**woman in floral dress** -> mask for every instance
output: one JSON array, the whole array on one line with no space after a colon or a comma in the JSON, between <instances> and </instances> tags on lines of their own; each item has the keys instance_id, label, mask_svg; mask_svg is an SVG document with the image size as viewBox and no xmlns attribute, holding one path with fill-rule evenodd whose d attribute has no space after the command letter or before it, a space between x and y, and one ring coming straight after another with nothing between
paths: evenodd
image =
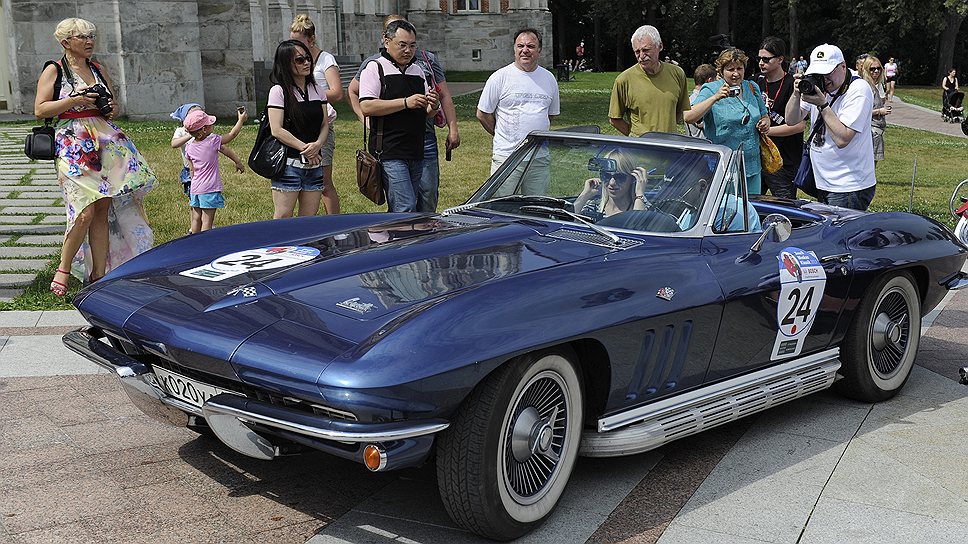
<instances>
[{"instance_id":1,"label":"woman in floral dress","mask_svg":"<svg viewBox=\"0 0 968 544\"><path fill-rule=\"evenodd\" d=\"M142 199L155 183L155 176L131 141L111 120L118 114L118 104L113 100L112 83L103 67L91 61L96 37L96 26L83 19L72 18L61 21L53 34L64 49L64 55L56 65L48 64L40 75L35 102L35 115L39 118L60 117L55 128L56 167L66 207L67 226L59 265L49 289L57 296L65 295L70 274L94 282L120 264L152 247L153 235L143 211ZM111 109L97 107L96 85L100 85L112 95L107 102ZM59 73L61 83L59 93L53 96Z\"/></svg>"}]
</instances>

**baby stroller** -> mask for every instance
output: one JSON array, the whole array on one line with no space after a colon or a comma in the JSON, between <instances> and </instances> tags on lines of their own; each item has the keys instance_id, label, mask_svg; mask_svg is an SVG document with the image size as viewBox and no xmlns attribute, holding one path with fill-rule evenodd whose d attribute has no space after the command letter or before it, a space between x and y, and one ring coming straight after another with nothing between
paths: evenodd
<instances>
[{"instance_id":1,"label":"baby stroller","mask_svg":"<svg viewBox=\"0 0 968 544\"><path fill-rule=\"evenodd\" d=\"M944 121L951 123L963 123L964 119L962 102L965 94L957 90L943 93L942 116Z\"/></svg>"}]
</instances>

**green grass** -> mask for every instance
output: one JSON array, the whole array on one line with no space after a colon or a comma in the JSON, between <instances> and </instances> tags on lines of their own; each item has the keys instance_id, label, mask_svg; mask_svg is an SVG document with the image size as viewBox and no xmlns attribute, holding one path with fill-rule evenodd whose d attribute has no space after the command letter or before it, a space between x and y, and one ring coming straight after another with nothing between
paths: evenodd
<instances>
[{"instance_id":1,"label":"green grass","mask_svg":"<svg viewBox=\"0 0 968 544\"><path fill-rule=\"evenodd\" d=\"M954 185L963 178L962 158L968 155L968 139L955 138L891 125L886 133L886 159L877 167L878 187L872 207L873 211L908 210L913 161L917 157L917 181L914 194L914 212L935 218L951 226L953 222L947 212L947 202ZM142 152L158 177L159 184L146 199L146 211L155 233L156 244L184 235L188 227L188 206L177 178L181 168L180 154L168 145L175 125L169 122L126 122L120 124ZM463 203L489 174L491 140L475 118L478 92L455 99L462 142L450 162L441 160L441 188L440 209ZM616 73L578 73L575 81L560 83L562 114L554 120L553 128L592 124L599 125L604 133L616 133L607 120L608 98ZM340 194L343 213L383 211L359 194L355 184L355 152L362 142L362 128L346 103L336 104L339 115L336 125L337 143L333 177ZM268 181L252 173L238 174L233 171L231 162L223 158L222 167L227 207L216 215L216 226L268 219L273 215ZM54 268L53 264L22 296L10 303L0 303L0 310L19 309L70 309L69 299L81 286L72 279L68 298L58 299L47 291ZM250 123L230 146L243 159L249 154L256 132L256 126ZM940 109L940 90L904 87L897 92L906 102L909 96L920 96L937 101ZM219 122L216 131L225 134L231 124ZM447 131L437 131L441 141ZM481 73L473 72L466 77L479 77Z\"/></svg>"},{"instance_id":2,"label":"green grass","mask_svg":"<svg viewBox=\"0 0 968 544\"><path fill-rule=\"evenodd\" d=\"M934 111L941 112L941 97L942 91L940 87L912 87L904 86L895 88L895 95L902 99L904 102L921 106L930 109Z\"/></svg>"}]
</instances>

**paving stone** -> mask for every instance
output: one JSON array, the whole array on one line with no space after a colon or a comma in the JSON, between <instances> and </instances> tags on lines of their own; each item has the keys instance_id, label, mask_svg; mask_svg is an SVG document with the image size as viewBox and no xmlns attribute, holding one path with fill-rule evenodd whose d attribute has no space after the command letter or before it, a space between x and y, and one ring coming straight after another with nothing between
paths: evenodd
<instances>
[{"instance_id":1,"label":"paving stone","mask_svg":"<svg viewBox=\"0 0 968 544\"><path fill-rule=\"evenodd\" d=\"M52 225L8 225L0 224L0 234L56 234L58 233L63 234L64 230L64 226Z\"/></svg>"},{"instance_id":2,"label":"paving stone","mask_svg":"<svg viewBox=\"0 0 968 544\"><path fill-rule=\"evenodd\" d=\"M59 215L51 215L44 217L41 221L41 223L47 225L49 224L66 225L66 218L62 213Z\"/></svg>"},{"instance_id":3,"label":"paving stone","mask_svg":"<svg viewBox=\"0 0 968 544\"><path fill-rule=\"evenodd\" d=\"M0 288L0 302L11 302L17 297L24 293L24 288L12 288L10 289Z\"/></svg>"},{"instance_id":4,"label":"paving stone","mask_svg":"<svg viewBox=\"0 0 968 544\"><path fill-rule=\"evenodd\" d=\"M53 214L64 213L64 207L48 206L38 206L34 207L16 206L8 206L2 209L4 213L8 213L15 214L13 213L28 214L42 214L40 213Z\"/></svg>"},{"instance_id":5,"label":"paving stone","mask_svg":"<svg viewBox=\"0 0 968 544\"><path fill-rule=\"evenodd\" d=\"M50 255L58 251L58 248L46 247L0 247L0 258L25 258L40 257Z\"/></svg>"},{"instance_id":6,"label":"paving stone","mask_svg":"<svg viewBox=\"0 0 968 544\"><path fill-rule=\"evenodd\" d=\"M0 273L0 289L16 287L26 287L34 281L36 275L32 274L6 274Z\"/></svg>"},{"instance_id":7,"label":"paving stone","mask_svg":"<svg viewBox=\"0 0 968 544\"><path fill-rule=\"evenodd\" d=\"M17 244L28 245L59 245L63 242L64 236L62 235L52 235L28 235L19 237L16 241ZM5 242L4 237L0 237L0 243Z\"/></svg>"},{"instance_id":8,"label":"paving stone","mask_svg":"<svg viewBox=\"0 0 968 544\"><path fill-rule=\"evenodd\" d=\"M7 224L30 224L34 221L35 215L6 215L0 214L0 225Z\"/></svg>"},{"instance_id":9,"label":"paving stone","mask_svg":"<svg viewBox=\"0 0 968 544\"><path fill-rule=\"evenodd\" d=\"M46 269L49 263L49 260L39 259L0 259L0 271L25 270L31 270L42 271Z\"/></svg>"},{"instance_id":10,"label":"paving stone","mask_svg":"<svg viewBox=\"0 0 968 544\"><path fill-rule=\"evenodd\" d=\"M61 192L59 187L50 189L46 189L41 192L41 188L30 187L28 191L19 192L18 198L33 199L55 199L53 200L47 200L52 203L61 197Z\"/></svg>"},{"instance_id":11,"label":"paving stone","mask_svg":"<svg viewBox=\"0 0 968 544\"><path fill-rule=\"evenodd\" d=\"M37 207L52 206L54 205L55 201L54 199L37 199L25 198L21 196L15 199L0 199L0 208L4 207L13 206Z\"/></svg>"}]
</instances>

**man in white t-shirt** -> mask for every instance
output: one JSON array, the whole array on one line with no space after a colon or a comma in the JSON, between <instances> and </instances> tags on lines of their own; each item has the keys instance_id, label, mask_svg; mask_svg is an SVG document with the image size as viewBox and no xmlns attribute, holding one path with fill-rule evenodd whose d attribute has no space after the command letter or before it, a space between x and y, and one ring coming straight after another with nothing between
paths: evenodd
<instances>
[{"instance_id":1,"label":"man in white t-shirt","mask_svg":"<svg viewBox=\"0 0 968 544\"><path fill-rule=\"evenodd\" d=\"M825 204L866 211L874 197L876 181L874 171L874 159L871 126L871 116L873 105L873 93L870 85L847 68L841 50L836 46L824 44L813 50L805 74L822 76L824 87L809 94L801 93L799 84L802 78L798 76L792 95L786 106L785 122L792 126L810 114L815 134L810 140L810 157L818 191L818 200Z\"/></svg>"},{"instance_id":2,"label":"man in white t-shirt","mask_svg":"<svg viewBox=\"0 0 968 544\"><path fill-rule=\"evenodd\" d=\"M493 136L491 173L495 172L531 131L550 129L550 121L560 113L560 101L557 80L552 73L538 65L542 45L540 33L531 27L518 31L514 38L514 62L496 71L488 78L478 104L476 115L485 130Z\"/></svg>"}]
</instances>

